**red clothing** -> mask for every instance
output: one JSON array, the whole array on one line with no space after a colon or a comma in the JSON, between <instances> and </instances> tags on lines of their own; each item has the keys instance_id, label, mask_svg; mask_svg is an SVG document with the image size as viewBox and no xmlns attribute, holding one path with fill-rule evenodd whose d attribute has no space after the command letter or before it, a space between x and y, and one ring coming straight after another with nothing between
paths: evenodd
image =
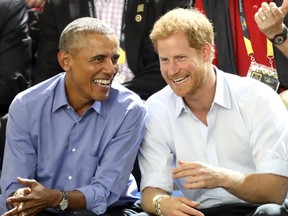
<instances>
[{"instance_id":1,"label":"red clothing","mask_svg":"<svg viewBox=\"0 0 288 216\"><path fill-rule=\"evenodd\" d=\"M257 63L265 65L270 66L269 61L267 57L267 49L266 36L259 30L257 25L254 19L254 15L258 10L261 6L261 3L265 1L268 2L272 2L268 0L252 0L254 1L247 0L243 0L244 12L245 12L246 20L251 42L254 53L254 57ZM248 56L244 42L242 30L240 22L240 18L238 4L239 6L238 0L229 0L229 8L231 24L233 37L235 58L235 62L239 76L246 76L251 62L250 56ZM198 8L202 11L204 11L204 7L202 1L203 0L196 0L195 7ZM217 63L217 59L215 59L215 63ZM274 68L275 64L273 60Z\"/></svg>"}]
</instances>

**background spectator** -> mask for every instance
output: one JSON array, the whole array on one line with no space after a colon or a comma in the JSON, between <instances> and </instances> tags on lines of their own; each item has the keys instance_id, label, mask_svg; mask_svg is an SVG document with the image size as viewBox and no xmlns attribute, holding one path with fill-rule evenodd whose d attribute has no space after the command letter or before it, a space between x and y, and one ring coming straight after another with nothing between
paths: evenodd
<instances>
[{"instance_id":1,"label":"background spectator","mask_svg":"<svg viewBox=\"0 0 288 216\"><path fill-rule=\"evenodd\" d=\"M255 20L260 30L265 34L267 38L269 38L284 55L288 58L288 41L287 36L288 32L287 27L284 23L284 19L287 14L288 10L288 1L284 0L282 5L279 7L273 2L271 2L268 6L268 3L264 2L262 3L261 7L255 15ZM278 40L274 41L273 42L273 38L275 38L275 35L278 35ZM279 37L280 35L280 39L279 41Z\"/></svg>"},{"instance_id":2,"label":"background spectator","mask_svg":"<svg viewBox=\"0 0 288 216\"><path fill-rule=\"evenodd\" d=\"M27 20L28 18L26 6L23 0L1 0L0 7L0 116L2 116L8 112L8 108L16 94L27 88L30 77L31 49L31 39L28 35L28 29Z\"/></svg>"},{"instance_id":3,"label":"background spectator","mask_svg":"<svg viewBox=\"0 0 288 216\"><path fill-rule=\"evenodd\" d=\"M267 0L255 0L251 1L235 0L195 0L195 7L203 11L212 22L214 26L215 33L216 57L213 62L217 66L224 71L242 76L246 76L251 64L251 57L253 57L257 63L269 67L271 66L270 62L272 61L273 67L277 69L278 76L280 83L278 90L278 93L288 89L288 66L287 59L280 50L274 47L274 55L272 59L267 58L267 41L266 37L258 28L257 24L254 19L255 14L261 6L262 2L271 2ZM250 39L244 39L244 37L241 24L243 19L240 14L240 5L242 5L242 9L246 20L247 30L249 33ZM244 40L246 40L251 42L253 53L252 55L248 55ZM282 6L283 0L273 0L278 7ZM288 17L285 17L284 22L287 27L288 21Z\"/></svg>"}]
</instances>

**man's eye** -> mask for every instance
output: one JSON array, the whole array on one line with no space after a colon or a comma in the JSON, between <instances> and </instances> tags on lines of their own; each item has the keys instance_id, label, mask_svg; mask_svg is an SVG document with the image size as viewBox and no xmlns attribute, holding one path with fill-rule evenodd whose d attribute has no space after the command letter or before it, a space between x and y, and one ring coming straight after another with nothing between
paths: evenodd
<instances>
[{"instance_id":1,"label":"man's eye","mask_svg":"<svg viewBox=\"0 0 288 216\"><path fill-rule=\"evenodd\" d=\"M163 64L164 64L168 63L168 59L164 58L160 58L160 62Z\"/></svg>"},{"instance_id":2,"label":"man's eye","mask_svg":"<svg viewBox=\"0 0 288 216\"><path fill-rule=\"evenodd\" d=\"M95 60L93 61L102 62L104 61L104 57L97 57L93 59Z\"/></svg>"},{"instance_id":3,"label":"man's eye","mask_svg":"<svg viewBox=\"0 0 288 216\"><path fill-rule=\"evenodd\" d=\"M112 57L112 61L115 65L116 64L120 56L121 55L115 55Z\"/></svg>"},{"instance_id":4,"label":"man's eye","mask_svg":"<svg viewBox=\"0 0 288 216\"><path fill-rule=\"evenodd\" d=\"M181 61L185 59L185 56L179 56L175 59L178 61Z\"/></svg>"},{"instance_id":5,"label":"man's eye","mask_svg":"<svg viewBox=\"0 0 288 216\"><path fill-rule=\"evenodd\" d=\"M90 61L93 62L101 63L102 62L105 60L105 56L95 56L91 58Z\"/></svg>"}]
</instances>

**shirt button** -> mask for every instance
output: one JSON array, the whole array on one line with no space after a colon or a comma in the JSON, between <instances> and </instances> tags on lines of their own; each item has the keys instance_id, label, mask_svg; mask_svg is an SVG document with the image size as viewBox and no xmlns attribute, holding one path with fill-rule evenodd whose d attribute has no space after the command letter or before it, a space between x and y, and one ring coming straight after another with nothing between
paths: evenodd
<instances>
[{"instance_id":1,"label":"shirt button","mask_svg":"<svg viewBox=\"0 0 288 216\"><path fill-rule=\"evenodd\" d=\"M70 109L71 108L68 104L67 107L67 109Z\"/></svg>"},{"instance_id":2,"label":"shirt button","mask_svg":"<svg viewBox=\"0 0 288 216\"><path fill-rule=\"evenodd\" d=\"M72 180L72 176L68 176L68 180Z\"/></svg>"},{"instance_id":3,"label":"shirt button","mask_svg":"<svg viewBox=\"0 0 288 216\"><path fill-rule=\"evenodd\" d=\"M75 152L76 150L76 148L74 148L73 147L72 152Z\"/></svg>"}]
</instances>

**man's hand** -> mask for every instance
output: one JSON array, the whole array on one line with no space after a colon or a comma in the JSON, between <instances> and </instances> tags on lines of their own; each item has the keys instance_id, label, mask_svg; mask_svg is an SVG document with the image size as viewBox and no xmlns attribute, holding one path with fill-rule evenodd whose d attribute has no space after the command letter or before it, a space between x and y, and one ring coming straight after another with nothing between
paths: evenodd
<instances>
[{"instance_id":1,"label":"man's hand","mask_svg":"<svg viewBox=\"0 0 288 216\"><path fill-rule=\"evenodd\" d=\"M196 209L194 209L200 205L200 203L199 202L195 202L183 197L167 196L169 197L164 197L161 201L161 211L163 215L168 216L204 216L204 214Z\"/></svg>"},{"instance_id":2,"label":"man's hand","mask_svg":"<svg viewBox=\"0 0 288 216\"><path fill-rule=\"evenodd\" d=\"M36 7L41 8L43 8L46 0L25 0L25 2L28 8Z\"/></svg>"},{"instance_id":3,"label":"man's hand","mask_svg":"<svg viewBox=\"0 0 288 216\"><path fill-rule=\"evenodd\" d=\"M13 196L8 198L7 201L8 204L14 207L2 216L11 216L16 215L25 216L27 215L31 216L35 215L40 212L49 207L56 208L61 201L61 192L57 190L47 189L37 182L35 180L25 179L18 177L17 179L20 184L24 186L24 188L20 189L15 192Z\"/></svg>"},{"instance_id":4,"label":"man's hand","mask_svg":"<svg viewBox=\"0 0 288 216\"><path fill-rule=\"evenodd\" d=\"M288 0L283 0L283 3L281 7L280 8L280 9L284 15L285 17L287 15L288 11Z\"/></svg>"},{"instance_id":5,"label":"man's hand","mask_svg":"<svg viewBox=\"0 0 288 216\"><path fill-rule=\"evenodd\" d=\"M288 10L288 0L284 0L282 5L279 8L273 1L269 4L265 2L262 3L260 8L259 8L258 12L255 13L254 18L256 23L257 23L259 30L265 34L268 38L272 38L277 34L279 34L283 32L284 26L284 18L287 14Z\"/></svg>"},{"instance_id":6,"label":"man's hand","mask_svg":"<svg viewBox=\"0 0 288 216\"><path fill-rule=\"evenodd\" d=\"M207 164L200 162L189 162L179 161L179 166L172 170L172 175L174 179L179 178L185 178L185 183L183 183L183 186L188 189L195 189L204 188L209 189L213 188L220 187L220 182L224 182L223 181L224 176L220 168L214 167L208 164Z\"/></svg>"}]
</instances>

